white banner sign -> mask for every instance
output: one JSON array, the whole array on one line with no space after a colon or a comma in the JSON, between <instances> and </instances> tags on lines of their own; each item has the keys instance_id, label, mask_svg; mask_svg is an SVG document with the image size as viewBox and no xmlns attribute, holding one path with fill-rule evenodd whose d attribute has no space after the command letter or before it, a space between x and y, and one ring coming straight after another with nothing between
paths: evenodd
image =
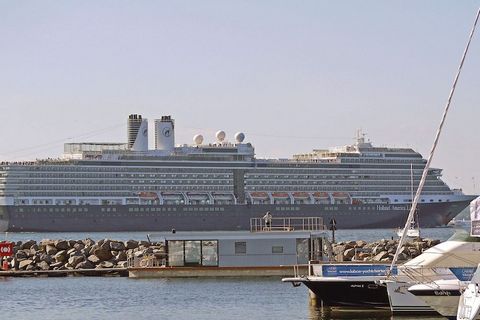
<instances>
[{"instance_id":1,"label":"white banner sign","mask_svg":"<svg viewBox=\"0 0 480 320\"><path fill-rule=\"evenodd\" d=\"M470 203L470 207L471 227L471 235L476 237L480 237L480 197L479 197L475 199Z\"/></svg>"}]
</instances>

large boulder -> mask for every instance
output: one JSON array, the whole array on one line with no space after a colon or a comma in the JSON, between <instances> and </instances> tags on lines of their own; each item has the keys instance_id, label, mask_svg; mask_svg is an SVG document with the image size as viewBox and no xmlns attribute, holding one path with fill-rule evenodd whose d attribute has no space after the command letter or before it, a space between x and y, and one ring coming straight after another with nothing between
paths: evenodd
<instances>
[{"instance_id":1,"label":"large boulder","mask_svg":"<svg viewBox=\"0 0 480 320\"><path fill-rule=\"evenodd\" d=\"M116 255L115 260L118 261L126 261L127 259L127 253L126 255L125 251L122 251L117 254L119 255Z\"/></svg>"},{"instance_id":2,"label":"large boulder","mask_svg":"<svg viewBox=\"0 0 480 320\"><path fill-rule=\"evenodd\" d=\"M111 242L110 243L110 249L113 251L121 251L125 250L125 246L124 243L120 242L113 241Z\"/></svg>"},{"instance_id":3,"label":"large boulder","mask_svg":"<svg viewBox=\"0 0 480 320\"><path fill-rule=\"evenodd\" d=\"M42 248L46 248L46 246L51 245L49 246L54 246L54 240L46 239L44 239L39 242L39 246Z\"/></svg>"},{"instance_id":4,"label":"large boulder","mask_svg":"<svg viewBox=\"0 0 480 320\"><path fill-rule=\"evenodd\" d=\"M68 240L67 243L68 241L69 248L73 248L74 246L77 242L76 240Z\"/></svg>"},{"instance_id":5,"label":"large boulder","mask_svg":"<svg viewBox=\"0 0 480 320\"><path fill-rule=\"evenodd\" d=\"M21 245L21 249L25 250L26 249L30 249L34 244L35 246L36 242L35 240L29 240L27 241Z\"/></svg>"},{"instance_id":6,"label":"large boulder","mask_svg":"<svg viewBox=\"0 0 480 320\"><path fill-rule=\"evenodd\" d=\"M355 248L350 248L345 250L343 255L344 261L347 261L352 260L352 259L355 255Z\"/></svg>"},{"instance_id":7,"label":"large boulder","mask_svg":"<svg viewBox=\"0 0 480 320\"><path fill-rule=\"evenodd\" d=\"M37 270L37 266L33 263L31 264L30 264L24 269L27 271L33 271Z\"/></svg>"},{"instance_id":8,"label":"large boulder","mask_svg":"<svg viewBox=\"0 0 480 320\"><path fill-rule=\"evenodd\" d=\"M49 264L45 261L40 261L42 262L37 263L37 268L41 270L49 270L50 268Z\"/></svg>"},{"instance_id":9,"label":"large boulder","mask_svg":"<svg viewBox=\"0 0 480 320\"><path fill-rule=\"evenodd\" d=\"M95 267L95 265L91 262L87 260L79 263L75 266L75 269L94 269Z\"/></svg>"},{"instance_id":10,"label":"large boulder","mask_svg":"<svg viewBox=\"0 0 480 320\"><path fill-rule=\"evenodd\" d=\"M85 245L82 243L75 243L75 245L73 247L75 250L80 251L85 248Z\"/></svg>"},{"instance_id":11,"label":"large boulder","mask_svg":"<svg viewBox=\"0 0 480 320\"><path fill-rule=\"evenodd\" d=\"M18 268L21 270L26 270L26 269L28 266L33 264L33 260L25 259L27 260L23 260L19 262L19 264Z\"/></svg>"},{"instance_id":12,"label":"large boulder","mask_svg":"<svg viewBox=\"0 0 480 320\"><path fill-rule=\"evenodd\" d=\"M94 255L89 255L91 256L88 256L87 260L94 264L97 264L101 262L102 260L98 257Z\"/></svg>"},{"instance_id":13,"label":"large boulder","mask_svg":"<svg viewBox=\"0 0 480 320\"><path fill-rule=\"evenodd\" d=\"M67 252L64 250L62 250L56 253L54 257L57 262L63 262L67 261Z\"/></svg>"},{"instance_id":14,"label":"large boulder","mask_svg":"<svg viewBox=\"0 0 480 320\"><path fill-rule=\"evenodd\" d=\"M349 241L345 243L345 249L355 248L356 244L356 241Z\"/></svg>"},{"instance_id":15,"label":"large boulder","mask_svg":"<svg viewBox=\"0 0 480 320\"><path fill-rule=\"evenodd\" d=\"M111 251L109 249L103 248L103 246L94 251L93 254L99 258L99 259L103 261L110 260L112 257Z\"/></svg>"},{"instance_id":16,"label":"large boulder","mask_svg":"<svg viewBox=\"0 0 480 320\"><path fill-rule=\"evenodd\" d=\"M56 240L54 243L56 249L61 250L67 250L69 249L69 245L68 241L64 240Z\"/></svg>"},{"instance_id":17,"label":"large boulder","mask_svg":"<svg viewBox=\"0 0 480 320\"><path fill-rule=\"evenodd\" d=\"M150 242L143 240L139 242L139 244L145 247L149 247L151 244Z\"/></svg>"},{"instance_id":18,"label":"large boulder","mask_svg":"<svg viewBox=\"0 0 480 320\"><path fill-rule=\"evenodd\" d=\"M64 266L64 262L56 262L51 264L50 263L50 267L55 270L60 270L58 269Z\"/></svg>"},{"instance_id":19,"label":"large boulder","mask_svg":"<svg viewBox=\"0 0 480 320\"><path fill-rule=\"evenodd\" d=\"M104 246L109 247L111 240L109 239L104 239L100 240L96 243L100 246L106 245Z\"/></svg>"},{"instance_id":20,"label":"large boulder","mask_svg":"<svg viewBox=\"0 0 480 320\"><path fill-rule=\"evenodd\" d=\"M23 251L24 250L20 250L18 251L17 251L16 255L15 255L18 260L23 260L28 258L28 256L27 252Z\"/></svg>"},{"instance_id":21,"label":"large boulder","mask_svg":"<svg viewBox=\"0 0 480 320\"><path fill-rule=\"evenodd\" d=\"M388 258L388 256L389 256L387 251L383 251L374 256L373 261L379 262L384 260L381 259Z\"/></svg>"},{"instance_id":22,"label":"large boulder","mask_svg":"<svg viewBox=\"0 0 480 320\"><path fill-rule=\"evenodd\" d=\"M87 246L90 247L94 245L95 243L95 241L93 239L89 238L86 239L81 242L87 247Z\"/></svg>"},{"instance_id":23,"label":"large boulder","mask_svg":"<svg viewBox=\"0 0 480 320\"><path fill-rule=\"evenodd\" d=\"M53 245L55 244L47 244L45 248L45 252L49 255L55 255L58 251L58 249Z\"/></svg>"},{"instance_id":24,"label":"large boulder","mask_svg":"<svg viewBox=\"0 0 480 320\"><path fill-rule=\"evenodd\" d=\"M133 240L129 240L125 242L124 245L127 249L134 249L138 247L138 241Z\"/></svg>"},{"instance_id":25,"label":"large boulder","mask_svg":"<svg viewBox=\"0 0 480 320\"><path fill-rule=\"evenodd\" d=\"M378 244L373 248L372 253L374 255L376 255L383 251L385 251L385 249L384 245L380 244Z\"/></svg>"},{"instance_id":26,"label":"large boulder","mask_svg":"<svg viewBox=\"0 0 480 320\"><path fill-rule=\"evenodd\" d=\"M108 261L102 261L102 262L98 264L96 268L113 268L114 266L114 264L112 262Z\"/></svg>"},{"instance_id":27,"label":"large boulder","mask_svg":"<svg viewBox=\"0 0 480 320\"><path fill-rule=\"evenodd\" d=\"M48 263L49 264L51 264L54 260L54 258L52 256L45 253L41 253L39 256L40 261L44 261Z\"/></svg>"},{"instance_id":28,"label":"large boulder","mask_svg":"<svg viewBox=\"0 0 480 320\"><path fill-rule=\"evenodd\" d=\"M354 245L358 248L363 248L366 244L367 246L367 242L363 240L358 240L357 242L356 240L356 245Z\"/></svg>"},{"instance_id":29,"label":"large boulder","mask_svg":"<svg viewBox=\"0 0 480 320\"><path fill-rule=\"evenodd\" d=\"M82 256L73 256L68 259L68 264L74 268L81 262L85 260L86 259Z\"/></svg>"}]
</instances>

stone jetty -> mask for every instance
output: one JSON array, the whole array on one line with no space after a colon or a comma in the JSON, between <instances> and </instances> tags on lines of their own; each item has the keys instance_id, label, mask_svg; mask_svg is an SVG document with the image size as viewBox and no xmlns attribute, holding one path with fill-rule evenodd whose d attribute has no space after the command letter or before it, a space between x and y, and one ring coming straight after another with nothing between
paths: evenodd
<instances>
[{"instance_id":1,"label":"stone jetty","mask_svg":"<svg viewBox=\"0 0 480 320\"><path fill-rule=\"evenodd\" d=\"M96 241L91 239L79 240L51 240L45 239L38 243L34 240L30 240L23 242L20 241L14 244L14 256L6 258L12 270L25 271L70 270L109 269L127 268L127 260L129 256L135 256L140 257L145 254L164 255L165 251L164 243L159 242L155 243L144 241L129 240L124 242L107 239Z\"/></svg>"},{"instance_id":2,"label":"stone jetty","mask_svg":"<svg viewBox=\"0 0 480 320\"><path fill-rule=\"evenodd\" d=\"M14 256L2 259L8 261L10 272L26 273L56 271L64 271L67 275L70 271L88 275L85 270L100 271L99 275L107 274L106 270L111 269L112 271L126 270L129 258L135 257L140 258L145 255L166 258L166 249L163 242L136 241L137 240L120 241L105 239L97 241L88 238L83 240L41 240L38 244L35 240L21 241L14 244ZM331 256L338 262L358 262L383 263L391 261L398 245L398 239L394 240L384 239L369 243L363 240L334 243L331 248ZM424 239L414 239L404 243L399 256L399 264L420 255L425 250L438 244L440 240Z\"/></svg>"},{"instance_id":3,"label":"stone jetty","mask_svg":"<svg viewBox=\"0 0 480 320\"><path fill-rule=\"evenodd\" d=\"M335 261L340 262L348 261L355 262L391 262L398 246L398 239L391 240L383 239L375 242L368 243L362 240L356 241L339 242L332 245L333 254ZM429 248L434 246L440 243L440 240L424 239L417 238L407 241L402 247L398 258L398 262L401 263L416 257Z\"/></svg>"}]
</instances>

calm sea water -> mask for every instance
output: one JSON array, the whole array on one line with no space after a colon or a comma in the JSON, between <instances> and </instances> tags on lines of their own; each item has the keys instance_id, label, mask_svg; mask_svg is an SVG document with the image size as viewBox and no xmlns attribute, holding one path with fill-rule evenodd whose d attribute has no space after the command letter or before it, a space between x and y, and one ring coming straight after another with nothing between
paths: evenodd
<instances>
[{"instance_id":1,"label":"calm sea water","mask_svg":"<svg viewBox=\"0 0 480 320\"><path fill-rule=\"evenodd\" d=\"M116 277L68 277L66 278L0 278L0 290L2 306L0 310L0 319L180 319L206 319L210 320L231 319L326 319L393 319L389 314L367 311L346 312L348 311L333 312L309 306L307 289L303 286L295 288L289 284L282 283L279 278L250 278L206 279L132 279ZM8 233L9 240L48 239L82 239L90 237L96 240L106 238L122 240L133 239L139 240L146 239L146 234L138 232L126 232L122 233ZM368 241L389 238L393 235L393 230L339 230L336 235L337 241L362 239ZM445 240L455 232L452 228L443 229L423 229L423 237Z\"/></svg>"}]
</instances>

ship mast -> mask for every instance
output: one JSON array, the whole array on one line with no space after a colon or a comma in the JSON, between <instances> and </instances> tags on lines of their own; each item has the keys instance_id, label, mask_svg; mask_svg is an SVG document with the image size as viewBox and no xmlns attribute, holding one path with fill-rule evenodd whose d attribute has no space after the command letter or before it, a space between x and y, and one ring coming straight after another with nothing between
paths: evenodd
<instances>
[{"instance_id":1,"label":"ship mast","mask_svg":"<svg viewBox=\"0 0 480 320\"><path fill-rule=\"evenodd\" d=\"M414 215L424 184L425 184L427 175L438 143L439 138L449 110L451 102L465 59L479 19L480 13L480 8L479 8L466 46L464 51L455 77L444 110L433 144L426 164L424 168L422 176L406 222L394 256L390 267L389 274L391 275L398 258L401 249L406 240L407 232Z\"/></svg>"}]
</instances>

